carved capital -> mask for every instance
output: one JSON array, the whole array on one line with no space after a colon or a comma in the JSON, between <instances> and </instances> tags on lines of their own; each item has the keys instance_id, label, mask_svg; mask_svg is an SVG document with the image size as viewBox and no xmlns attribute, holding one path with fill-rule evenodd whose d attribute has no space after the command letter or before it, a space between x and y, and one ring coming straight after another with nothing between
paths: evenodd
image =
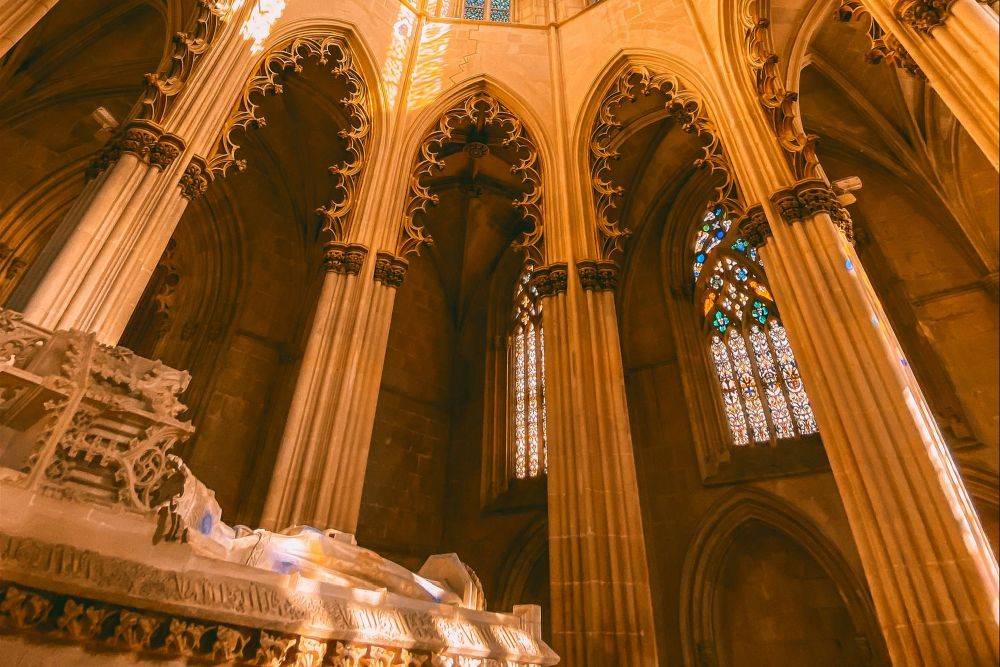
<instances>
[{"instance_id":1,"label":"carved capital","mask_svg":"<svg viewBox=\"0 0 1000 667\"><path fill-rule=\"evenodd\" d=\"M618 267L614 262L605 260L582 260L576 263L581 284L584 290L593 291L602 291L613 290L617 287Z\"/></svg>"},{"instance_id":2,"label":"carved capital","mask_svg":"<svg viewBox=\"0 0 1000 667\"><path fill-rule=\"evenodd\" d=\"M210 174L205 163L204 159L194 156L183 174L178 184L181 190L182 196L189 200L193 200L204 194L207 190L210 180Z\"/></svg>"},{"instance_id":3,"label":"carved capital","mask_svg":"<svg viewBox=\"0 0 1000 667\"><path fill-rule=\"evenodd\" d=\"M770 225L762 206L756 205L749 209L737 223L742 234L752 246L759 247L763 246L772 235Z\"/></svg>"},{"instance_id":4,"label":"carved capital","mask_svg":"<svg viewBox=\"0 0 1000 667\"><path fill-rule=\"evenodd\" d=\"M359 275L368 250L363 244L349 244L330 242L324 248L323 266L325 271L348 275Z\"/></svg>"},{"instance_id":5,"label":"carved capital","mask_svg":"<svg viewBox=\"0 0 1000 667\"><path fill-rule=\"evenodd\" d=\"M951 13L951 8L957 0L899 0L895 6L895 13L901 22L922 33L928 34L935 28L943 24Z\"/></svg>"},{"instance_id":6,"label":"carved capital","mask_svg":"<svg viewBox=\"0 0 1000 667\"><path fill-rule=\"evenodd\" d=\"M379 251L376 256L374 275L375 281L388 287L398 288L402 283L408 266L408 262L405 258L397 256L389 252Z\"/></svg>"},{"instance_id":7,"label":"carved capital","mask_svg":"<svg viewBox=\"0 0 1000 667\"><path fill-rule=\"evenodd\" d=\"M840 202L837 193L824 181L817 179L808 179L797 183L792 187L779 190L770 197L771 201L784 221L789 224L805 221L820 213L827 213L849 242L854 242L853 222L848 212Z\"/></svg>"},{"instance_id":8,"label":"carved capital","mask_svg":"<svg viewBox=\"0 0 1000 667\"><path fill-rule=\"evenodd\" d=\"M173 163L181 154L184 148L184 143L180 138L175 135L169 134L163 134L150 150L148 159L150 164L164 170L170 167Z\"/></svg>"},{"instance_id":9,"label":"carved capital","mask_svg":"<svg viewBox=\"0 0 1000 667\"><path fill-rule=\"evenodd\" d=\"M548 265L535 268L532 272L530 283L537 293L540 298L543 298L566 292L567 287L568 277L568 267L566 263L555 263Z\"/></svg>"},{"instance_id":10,"label":"carved capital","mask_svg":"<svg viewBox=\"0 0 1000 667\"><path fill-rule=\"evenodd\" d=\"M108 169L121 158L124 153L136 156L139 160L163 170L169 167L183 152L185 144L181 138L175 135L163 132L162 128L150 121L134 120L125 125L117 135L110 140L98 153L88 166L85 173L86 180L90 181Z\"/></svg>"}]
</instances>

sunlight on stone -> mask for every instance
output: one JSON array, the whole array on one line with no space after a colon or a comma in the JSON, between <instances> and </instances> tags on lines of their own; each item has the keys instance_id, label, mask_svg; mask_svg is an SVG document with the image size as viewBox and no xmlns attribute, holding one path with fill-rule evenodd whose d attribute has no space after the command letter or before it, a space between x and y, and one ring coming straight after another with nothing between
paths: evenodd
<instances>
[{"instance_id":1,"label":"sunlight on stone","mask_svg":"<svg viewBox=\"0 0 1000 667\"><path fill-rule=\"evenodd\" d=\"M258 4L251 12L247 20L241 28L241 36L246 40L252 40L250 51L255 54L262 52L264 43L269 35L273 25L280 17L285 8L285 0L259 0Z\"/></svg>"}]
</instances>

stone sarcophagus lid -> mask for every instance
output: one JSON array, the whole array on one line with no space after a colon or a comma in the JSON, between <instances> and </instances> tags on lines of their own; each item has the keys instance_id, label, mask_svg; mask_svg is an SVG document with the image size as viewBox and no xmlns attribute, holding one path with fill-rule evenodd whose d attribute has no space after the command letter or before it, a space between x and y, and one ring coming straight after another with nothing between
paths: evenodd
<instances>
[{"instance_id":1,"label":"stone sarcophagus lid","mask_svg":"<svg viewBox=\"0 0 1000 667\"><path fill-rule=\"evenodd\" d=\"M135 355L127 349L99 344L93 335L74 331L51 333L24 322L16 312L0 310L0 465L14 482L49 494L126 508L135 511L148 511L164 500L160 490L177 469L169 451L194 431L190 423L177 418L186 408L177 398L191 379L187 373Z\"/></svg>"},{"instance_id":2,"label":"stone sarcophagus lid","mask_svg":"<svg viewBox=\"0 0 1000 667\"><path fill-rule=\"evenodd\" d=\"M559 659L541 639L539 607L523 604L510 613L487 612L479 577L454 554L432 555L416 574L356 544L352 534L295 525L278 532L227 525L215 497L171 450L194 432L179 398L190 376L121 348L98 344L93 336L78 331L50 332L27 323L14 311L0 311L0 654L5 662L25 664L229 664L366 667L520 667L555 664Z\"/></svg>"}]
</instances>

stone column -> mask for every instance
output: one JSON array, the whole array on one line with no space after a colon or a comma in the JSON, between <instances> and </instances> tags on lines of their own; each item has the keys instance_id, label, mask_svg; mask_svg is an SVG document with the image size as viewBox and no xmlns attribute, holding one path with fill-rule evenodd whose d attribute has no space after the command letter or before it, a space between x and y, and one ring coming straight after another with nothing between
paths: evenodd
<instances>
[{"instance_id":1,"label":"stone column","mask_svg":"<svg viewBox=\"0 0 1000 667\"><path fill-rule=\"evenodd\" d=\"M977 0L862 0L876 22L900 41L927 77L935 90L996 168L1000 162L1000 42L1000 23L997 16Z\"/></svg>"},{"instance_id":2,"label":"stone column","mask_svg":"<svg viewBox=\"0 0 1000 667\"><path fill-rule=\"evenodd\" d=\"M651 597L617 325L613 292L615 277L614 265L581 261L578 278L569 278L566 264L549 265L535 274L544 309L548 460L548 502L553 641L565 665L657 665Z\"/></svg>"},{"instance_id":3,"label":"stone column","mask_svg":"<svg viewBox=\"0 0 1000 667\"><path fill-rule=\"evenodd\" d=\"M59 0L0 0L0 59L47 13Z\"/></svg>"},{"instance_id":4,"label":"stone column","mask_svg":"<svg viewBox=\"0 0 1000 667\"><path fill-rule=\"evenodd\" d=\"M132 123L102 151L88 172L89 182L10 298L9 307L21 311L30 322L48 329L79 329L97 333L100 342L115 343L128 320L135 303L123 303L121 297L129 284L140 293L156 263L126 274L120 270L124 259L141 245L144 221L159 225L178 220L187 203L177 185L182 171L177 159L184 150L184 142L152 122L137 121Z\"/></svg>"},{"instance_id":5,"label":"stone column","mask_svg":"<svg viewBox=\"0 0 1000 667\"><path fill-rule=\"evenodd\" d=\"M961 665L993 665L998 660L998 567L944 441L899 346L881 306L849 241L851 220L825 182L812 179L775 193L765 211L757 207L740 222L752 243L768 242L761 249L770 281L815 410L823 441L839 488L894 664Z\"/></svg>"},{"instance_id":6,"label":"stone column","mask_svg":"<svg viewBox=\"0 0 1000 667\"><path fill-rule=\"evenodd\" d=\"M355 533L357 525L366 468L396 288L402 283L407 261L379 251L374 261L374 282L359 276L368 250L357 244L332 244L327 247L325 266L327 270L292 400L261 522L263 526L278 529L299 523Z\"/></svg>"}]
</instances>

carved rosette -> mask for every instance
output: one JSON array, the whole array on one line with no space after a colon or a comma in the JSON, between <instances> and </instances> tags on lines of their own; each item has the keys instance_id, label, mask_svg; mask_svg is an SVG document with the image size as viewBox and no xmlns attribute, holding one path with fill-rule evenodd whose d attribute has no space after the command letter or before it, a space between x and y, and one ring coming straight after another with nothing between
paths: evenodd
<instances>
[{"instance_id":1,"label":"carved rosette","mask_svg":"<svg viewBox=\"0 0 1000 667\"><path fill-rule=\"evenodd\" d=\"M149 121L137 120L128 123L102 148L88 166L85 173L86 180L90 181L108 169L125 154L135 155L141 161L163 170L168 169L182 153L185 145L182 139L173 134L165 133L161 127Z\"/></svg>"},{"instance_id":2,"label":"carved rosette","mask_svg":"<svg viewBox=\"0 0 1000 667\"><path fill-rule=\"evenodd\" d=\"M612 165L620 156L615 140L623 127L617 113L623 105L635 101L640 96L661 95L671 116L685 131L709 139L702 149L702 156L695 162L696 166L707 168L724 176L724 182L716 188L716 196L710 205L720 204L730 211L737 212L743 210L739 189L715 128L706 113L701 100L682 86L678 79L669 75L652 73L647 67L631 65L618 77L602 99L591 133L590 144L591 182L596 211L600 261L610 260L614 254L622 249L623 242L632 233L613 217L613 213L619 206L625 188L613 182Z\"/></svg>"},{"instance_id":3,"label":"carved rosette","mask_svg":"<svg viewBox=\"0 0 1000 667\"><path fill-rule=\"evenodd\" d=\"M489 125L500 129L503 133L502 144L515 152L517 161L511 168L511 173L518 175L529 188L527 192L513 201L513 205L520 210L528 226L512 246L525 252L527 261L539 264L543 261L544 216L542 206L542 188L541 169L538 149L519 118L501 102L484 90L470 93L441 116L435 129L426 135L420 145L418 158L411 172L397 253L402 258L411 253L418 253L421 246L432 244L433 240L423 227L415 222L416 213L425 213L428 207L438 203L438 198L422 180L445 167L440 156L441 149L451 141L456 130L467 123Z\"/></svg>"},{"instance_id":4,"label":"carved rosette","mask_svg":"<svg viewBox=\"0 0 1000 667\"><path fill-rule=\"evenodd\" d=\"M376 258L374 272L374 281L389 287L397 288L402 284L409 262L404 258L388 252L381 251L376 254Z\"/></svg>"},{"instance_id":5,"label":"carved rosette","mask_svg":"<svg viewBox=\"0 0 1000 667\"><path fill-rule=\"evenodd\" d=\"M795 177L801 179L817 177L820 164L814 147L818 136L804 133L798 111L797 94L786 89L779 64L779 58L771 46L769 18L760 15L761 3L757 0L742 0L738 14L743 28L747 59L752 73L759 103L767 115L773 132L785 153L786 159Z\"/></svg>"},{"instance_id":6,"label":"carved rosette","mask_svg":"<svg viewBox=\"0 0 1000 667\"><path fill-rule=\"evenodd\" d=\"M817 178L798 182L794 187L780 190L773 194L770 199L785 222L790 224L805 221L820 213L827 213L840 231L849 242L854 243L853 224L850 215L838 199L837 195L827 183Z\"/></svg>"},{"instance_id":7,"label":"carved rosette","mask_svg":"<svg viewBox=\"0 0 1000 667\"><path fill-rule=\"evenodd\" d=\"M770 225L762 206L756 205L747 210L743 217L739 219L738 224L742 234L749 244L754 247L762 247L772 235Z\"/></svg>"},{"instance_id":8,"label":"carved rosette","mask_svg":"<svg viewBox=\"0 0 1000 667\"><path fill-rule=\"evenodd\" d=\"M618 267L614 262L606 260L581 260L576 263L582 289L589 291L611 291L616 289L618 280Z\"/></svg>"},{"instance_id":9,"label":"carved rosette","mask_svg":"<svg viewBox=\"0 0 1000 667\"><path fill-rule=\"evenodd\" d=\"M868 23L867 35L871 46L865 56L866 63L874 64L885 63L890 66L901 69L911 75L926 80L926 76L903 45L893 35L882 28L869 13L859 0L841 0L841 4L835 15L838 20L846 23L852 21L862 22L867 19Z\"/></svg>"},{"instance_id":10,"label":"carved rosette","mask_svg":"<svg viewBox=\"0 0 1000 667\"><path fill-rule=\"evenodd\" d=\"M326 244L324 250L323 267L324 271L347 275L359 275L368 251L367 247L360 244L347 244L331 242Z\"/></svg>"},{"instance_id":11,"label":"carved rosette","mask_svg":"<svg viewBox=\"0 0 1000 667\"><path fill-rule=\"evenodd\" d=\"M353 52L344 37L324 31L316 31L299 36L267 52L259 61L254 74L247 82L222 131L213 155L206 160L208 178L224 177L233 166L242 171L246 166L245 161L235 158L240 145L235 142L236 131L265 126L267 120L258 114L259 106L253 101L256 95L281 94L284 88L277 79L288 71L301 72L303 60L314 57L320 65L334 64L330 73L345 82L348 94L338 102L349 122L338 134L346 141L347 159L329 168L334 178L334 196L316 211L323 218L323 231L329 241L344 242L349 214L353 208L366 159L371 130L371 101L367 84L355 64Z\"/></svg>"},{"instance_id":12,"label":"carved rosette","mask_svg":"<svg viewBox=\"0 0 1000 667\"><path fill-rule=\"evenodd\" d=\"M568 281L568 267L566 263L555 263L535 268L531 271L530 284L541 299L566 292Z\"/></svg>"}]
</instances>

